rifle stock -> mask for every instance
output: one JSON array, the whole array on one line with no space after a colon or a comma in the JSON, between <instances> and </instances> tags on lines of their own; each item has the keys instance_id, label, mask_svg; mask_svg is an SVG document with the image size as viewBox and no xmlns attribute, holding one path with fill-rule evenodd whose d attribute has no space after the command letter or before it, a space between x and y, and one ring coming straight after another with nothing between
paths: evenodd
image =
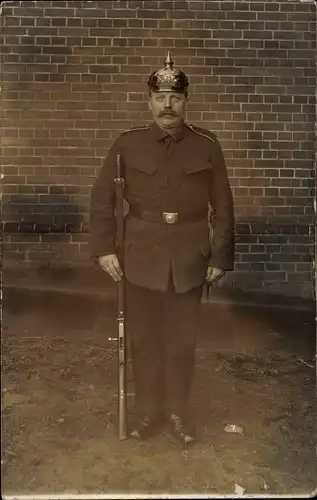
<instances>
[{"instance_id":1,"label":"rifle stock","mask_svg":"<svg viewBox=\"0 0 317 500\"><path fill-rule=\"evenodd\" d=\"M127 408L126 381L126 342L125 319L125 276L117 283L117 331L118 353L118 431L119 439L124 441L127 437L127 419L126 412ZM124 271L124 213L123 198L124 180L121 171L121 161L119 153L117 156L117 171L114 181L116 185L116 213L117 235L118 258L122 270Z\"/></svg>"}]
</instances>

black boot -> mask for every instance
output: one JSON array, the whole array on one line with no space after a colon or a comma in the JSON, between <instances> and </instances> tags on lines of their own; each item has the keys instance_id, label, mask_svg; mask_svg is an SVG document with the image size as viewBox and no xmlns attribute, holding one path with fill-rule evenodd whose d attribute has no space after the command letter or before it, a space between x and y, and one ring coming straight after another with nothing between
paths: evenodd
<instances>
[{"instance_id":1,"label":"black boot","mask_svg":"<svg viewBox=\"0 0 317 500\"><path fill-rule=\"evenodd\" d=\"M140 417L130 433L130 437L137 440L145 440L152 436L158 429L161 421L160 421L159 417L151 417L147 415L142 415L144 416Z\"/></svg>"},{"instance_id":2,"label":"black boot","mask_svg":"<svg viewBox=\"0 0 317 500\"><path fill-rule=\"evenodd\" d=\"M180 416L173 414L169 414L169 421L172 434L183 446L185 448L195 443L196 439L193 434L188 428L184 422L184 420Z\"/></svg>"}]
</instances>

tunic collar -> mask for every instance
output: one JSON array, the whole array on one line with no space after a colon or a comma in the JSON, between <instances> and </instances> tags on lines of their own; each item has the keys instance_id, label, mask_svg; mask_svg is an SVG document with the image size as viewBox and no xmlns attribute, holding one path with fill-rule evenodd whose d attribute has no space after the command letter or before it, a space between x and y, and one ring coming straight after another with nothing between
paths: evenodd
<instances>
[{"instance_id":1,"label":"tunic collar","mask_svg":"<svg viewBox=\"0 0 317 500\"><path fill-rule=\"evenodd\" d=\"M154 138L159 141L164 139L165 138L170 136L171 137L176 141L183 139L188 129L184 123L182 125L176 132L175 134L171 135L169 134L158 126L155 122L153 122L150 128L151 128L151 132Z\"/></svg>"}]
</instances>

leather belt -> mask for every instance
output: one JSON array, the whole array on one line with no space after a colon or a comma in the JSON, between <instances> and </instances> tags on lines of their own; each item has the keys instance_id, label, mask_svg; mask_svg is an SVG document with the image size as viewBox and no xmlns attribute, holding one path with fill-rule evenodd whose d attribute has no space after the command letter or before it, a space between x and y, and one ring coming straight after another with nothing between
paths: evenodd
<instances>
[{"instance_id":1,"label":"leather belt","mask_svg":"<svg viewBox=\"0 0 317 500\"><path fill-rule=\"evenodd\" d=\"M178 213L179 212L158 212L154 211L142 210L136 207L131 207L129 214L133 217L143 220L151 222L170 224L190 222L206 220L207 221L208 216L208 212L206 209L198 211Z\"/></svg>"}]
</instances>

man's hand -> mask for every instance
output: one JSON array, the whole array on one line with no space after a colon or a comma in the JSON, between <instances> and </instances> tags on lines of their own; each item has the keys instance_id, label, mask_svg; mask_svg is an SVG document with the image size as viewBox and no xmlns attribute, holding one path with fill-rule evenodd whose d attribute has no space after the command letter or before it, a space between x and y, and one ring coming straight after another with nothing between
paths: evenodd
<instances>
[{"instance_id":1,"label":"man's hand","mask_svg":"<svg viewBox=\"0 0 317 500\"><path fill-rule=\"evenodd\" d=\"M112 279L117 282L121 280L123 276L123 273L120 266L117 256L114 254L108 254L110 255L102 256L98 258L100 267L111 276Z\"/></svg>"},{"instance_id":2,"label":"man's hand","mask_svg":"<svg viewBox=\"0 0 317 500\"><path fill-rule=\"evenodd\" d=\"M208 284L211 284L217 282L224 277L226 273L225 272L224 270L209 266L207 272L206 280Z\"/></svg>"}]
</instances>

